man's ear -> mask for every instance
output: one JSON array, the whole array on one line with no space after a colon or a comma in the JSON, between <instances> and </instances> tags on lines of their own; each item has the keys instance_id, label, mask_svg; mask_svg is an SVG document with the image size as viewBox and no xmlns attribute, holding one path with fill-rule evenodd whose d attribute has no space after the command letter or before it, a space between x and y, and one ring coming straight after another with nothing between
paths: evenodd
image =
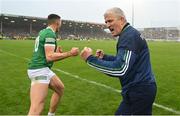
<instances>
[{"instance_id":1,"label":"man's ear","mask_svg":"<svg viewBox=\"0 0 180 116\"><path fill-rule=\"evenodd\" d=\"M120 17L120 21L121 25L123 25L125 21L125 18L124 17Z\"/></svg>"}]
</instances>

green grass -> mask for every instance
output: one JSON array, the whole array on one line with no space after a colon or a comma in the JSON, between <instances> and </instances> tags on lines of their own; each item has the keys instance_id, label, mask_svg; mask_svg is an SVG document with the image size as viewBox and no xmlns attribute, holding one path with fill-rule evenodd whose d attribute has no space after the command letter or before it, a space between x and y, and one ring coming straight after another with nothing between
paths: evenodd
<instances>
[{"instance_id":1,"label":"green grass","mask_svg":"<svg viewBox=\"0 0 180 116\"><path fill-rule=\"evenodd\" d=\"M1 40L0 43L0 109L0 114L3 115L7 114L10 115L14 114L18 115L23 114L27 114L30 104L29 99L29 95L30 81L27 76L26 70L28 61L20 57L22 57L31 58L33 47L34 41L21 41L5 40ZM96 85L85 82L64 74L60 72L54 71L60 78L63 82L65 86L65 93L62 99L56 114L62 114L66 115L75 114L113 114L117 108L122 98L120 94ZM152 65L156 78L158 89L157 97L155 102L164 106L166 106L175 110L180 111L180 69L180 43L170 42L149 42L149 49L150 47ZM91 68L83 61L78 57L68 59L55 63L54 67L81 77L82 78L104 84L112 87L116 89L121 89L120 84L118 79L111 78ZM115 54L116 42L114 41L66 41L59 41L58 44L62 46L64 51L68 51L71 47L76 46L81 49L85 46L92 47L94 50L98 48L104 49L105 52L109 54ZM165 110L154 106L153 109L153 114L175 114ZM52 91L50 90L48 95L47 100L43 114L47 114L48 110L49 102ZM13 56L12 54L19 56L19 57Z\"/></svg>"}]
</instances>

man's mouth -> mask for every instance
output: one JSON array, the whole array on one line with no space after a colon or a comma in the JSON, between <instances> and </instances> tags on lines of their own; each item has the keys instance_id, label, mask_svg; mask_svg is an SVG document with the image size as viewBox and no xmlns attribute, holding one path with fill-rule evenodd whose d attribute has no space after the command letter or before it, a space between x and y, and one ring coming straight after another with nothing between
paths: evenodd
<instances>
[{"instance_id":1,"label":"man's mouth","mask_svg":"<svg viewBox=\"0 0 180 116\"><path fill-rule=\"evenodd\" d=\"M112 32L115 30L112 28L108 29Z\"/></svg>"}]
</instances>

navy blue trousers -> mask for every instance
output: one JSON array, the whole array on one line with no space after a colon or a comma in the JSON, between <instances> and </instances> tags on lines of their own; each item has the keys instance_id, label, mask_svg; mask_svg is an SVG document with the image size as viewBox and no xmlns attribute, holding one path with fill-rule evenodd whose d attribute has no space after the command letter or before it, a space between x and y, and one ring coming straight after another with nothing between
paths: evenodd
<instances>
[{"instance_id":1,"label":"navy blue trousers","mask_svg":"<svg viewBox=\"0 0 180 116\"><path fill-rule=\"evenodd\" d=\"M146 85L141 85L134 87L133 87L127 90L126 94L122 94L123 98L123 99L116 112L115 115L151 115L152 113L152 106L155 99L157 88L155 83Z\"/></svg>"}]
</instances>

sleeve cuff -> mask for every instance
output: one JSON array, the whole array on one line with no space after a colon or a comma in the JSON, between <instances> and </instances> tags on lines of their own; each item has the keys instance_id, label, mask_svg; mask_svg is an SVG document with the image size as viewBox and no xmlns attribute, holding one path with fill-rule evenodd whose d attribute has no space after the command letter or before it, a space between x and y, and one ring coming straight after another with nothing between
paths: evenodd
<instances>
[{"instance_id":1,"label":"sleeve cuff","mask_svg":"<svg viewBox=\"0 0 180 116\"><path fill-rule=\"evenodd\" d=\"M46 42L44 46L53 46L54 48L55 44L48 44L50 43L47 44Z\"/></svg>"},{"instance_id":2,"label":"sleeve cuff","mask_svg":"<svg viewBox=\"0 0 180 116\"><path fill-rule=\"evenodd\" d=\"M90 55L86 60L86 62L88 62L93 59L95 58L97 58L92 55Z\"/></svg>"},{"instance_id":3,"label":"sleeve cuff","mask_svg":"<svg viewBox=\"0 0 180 116\"><path fill-rule=\"evenodd\" d=\"M104 55L102 59L103 59L108 56L105 54Z\"/></svg>"}]
</instances>

